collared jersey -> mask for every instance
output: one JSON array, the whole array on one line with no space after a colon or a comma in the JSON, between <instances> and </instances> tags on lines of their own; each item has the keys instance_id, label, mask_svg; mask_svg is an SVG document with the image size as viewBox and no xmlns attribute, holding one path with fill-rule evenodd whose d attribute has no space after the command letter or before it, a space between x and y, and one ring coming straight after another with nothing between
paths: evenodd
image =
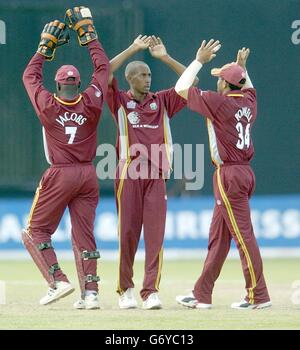
<instances>
[{"instance_id":1,"label":"collared jersey","mask_svg":"<svg viewBox=\"0 0 300 350\"><path fill-rule=\"evenodd\" d=\"M135 158L139 153L154 164L160 169L166 170L170 169L172 165L173 147L169 120L186 105L186 101L177 94L173 88L160 91L155 93L149 92L143 102L139 102L135 100L129 91L120 91L116 79L113 79L112 85L108 88L107 101L110 111L111 111L118 126L118 135L117 146L118 156L120 160L125 160ZM162 152L159 158L155 152L150 150L156 147L161 147ZM166 156L166 162L163 160Z\"/></svg>"},{"instance_id":2,"label":"collared jersey","mask_svg":"<svg viewBox=\"0 0 300 350\"><path fill-rule=\"evenodd\" d=\"M31 101L43 127L43 134L45 154L49 164L68 164L86 162L92 161L95 157L97 144L97 128L107 90L109 69L109 61L100 43L96 40L88 44L88 48L93 62L94 70L92 79L86 90L74 101L65 102L45 89L43 82L42 70L45 59L45 57L37 53L33 57L24 71L23 80L26 89Z\"/></svg>"},{"instance_id":3,"label":"collared jersey","mask_svg":"<svg viewBox=\"0 0 300 350\"><path fill-rule=\"evenodd\" d=\"M188 107L192 110L206 117L209 137L210 149L212 160L215 165L221 165L227 162L247 162L251 160L254 154L254 149L251 135L252 127L256 119L257 112L256 91L254 88L245 89L237 91L232 91L224 95L211 91L204 91L195 87L190 87L188 94Z\"/></svg>"}]
</instances>

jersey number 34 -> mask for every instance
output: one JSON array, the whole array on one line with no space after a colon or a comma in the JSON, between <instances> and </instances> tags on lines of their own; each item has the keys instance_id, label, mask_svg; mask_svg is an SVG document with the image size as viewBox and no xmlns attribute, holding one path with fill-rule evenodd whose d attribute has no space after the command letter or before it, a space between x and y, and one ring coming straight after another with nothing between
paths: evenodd
<instances>
[{"instance_id":1,"label":"jersey number 34","mask_svg":"<svg viewBox=\"0 0 300 350\"><path fill-rule=\"evenodd\" d=\"M250 123L247 124L245 128L244 128L242 123L240 122L239 121L236 125L236 128L238 132L238 140L236 144L236 147L239 149L243 150L244 148L248 149L250 145Z\"/></svg>"}]
</instances>

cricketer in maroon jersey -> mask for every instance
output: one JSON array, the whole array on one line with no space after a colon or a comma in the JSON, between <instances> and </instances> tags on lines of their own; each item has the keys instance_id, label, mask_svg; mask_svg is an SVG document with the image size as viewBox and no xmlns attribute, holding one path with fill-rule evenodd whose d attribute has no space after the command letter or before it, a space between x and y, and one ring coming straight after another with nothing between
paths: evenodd
<instances>
[{"instance_id":1,"label":"cricketer in maroon jersey","mask_svg":"<svg viewBox=\"0 0 300 350\"><path fill-rule=\"evenodd\" d=\"M42 68L45 61L44 57L40 54L36 53L28 65L24 73L23 78L24 84L32 103L44 129L44 139L47 159L50 164L68 164L86 162L91 162L94 158L96 154L97 138L97 127L103 106L103 95L105 96L107 89L107 78L108 74L107 63L107 59L103 49L98 41L93 41L88 46L94 66L94 70L93 77L87 89L78 95L71 101L61 98L45 89L42 82ZM74 66L66 65L60 68L57 73L55 78L56 82L68 85L79 83L80 79L78 70ZM75 80L68 81L69 78L74 78Z\"/></svg>"},{"instance_id":2,"label":"cricketer in maroon jersey","mask_svg":"<svg viewBox=\"0 0 300 350\"><path fill-rule=\"evenodd\" d=\"M23 81L28 94L43 128L43 134L46 157L50 167L44 174L38 187L30 213L27 228L23 234L23 241L50 286L47 296L41 299L40 304L46 304L54 301L65 295L58 295L58 282L64 282L68 289L68 294L75 289L68 287L69 281L58 265L56 255L51 243L51 236L55 231L66 208L69 208L72 226L72 242L83 300L87 292L98 293L97 261L99 257L93 232L94 226L95 212L99 196L98 182L95 169L92 163L96 153L97 139L97 128L107 90L109 67L109 61L99 41L95 39L87 44L92 61L94 70L91 82L83 92L79 94L80 76L78 71L74 66L64 65L58 70L55 79L57 86L57 94L47 91L43 85L42 68L46 58L37 52L27 66L23 75ZM72 99L72 91L76 92Z\"/></svg>"},{"instance_id":3,"label":"cricketer in maroon jersey","mask_svg":"<svg viewBox=\"0 0 300 350\"><path fill-rule=\"evenodd\" d=\"M176 301L187 307L206 308L211 308L213 287L229 251L232 238L235 242L239 251L246 283L247 295L243 301L231 304L232 308L243 309L263 308L271 306L270 300L263 273L262 261L253 230L250 214L249 200L255 188L255 176L250 164L254 151L251 130L257 114L256 92L245 69L246 61L249 54L249 49L239 49L237 63L228 64L219 69L213 69L211 73L219 78L218 83L218 92L206 91L191 86L190 82L204 64L210 61L221 46L218 41L211 40L207 43L203 42L197 53L196 58L177 82L175 90L188 101L188 107L206 118L209 137L209 143L212 160L216 168L213 181L214 186L215 206L209 234L208 253L201 275L196 283L192 294L185 296L177 296Z\"/></svg>"},{"instance_id":4,"label":"cricketer in maroon jersey","mask_svg":"<svg viewBox=\"0 0 300 350\"><path fill-rule=\"evenodd\" d=\"M138 307L134 295L133 270L134 257L138 246L142 228L144 229L145 252L145 272L142 290L140 292L143 302L143 309L157 309L162 307L158 294L161 273L163 253L163 243L166 215L166 187L164 177L170 169L172 162L172 141L169 120L186 105L186 101L175 93L174 88L154 93L150 92L151 80L151 71L146 63L139 61L133 61L128 64L125 70L125 77L130 87L129 91L120 91L116 80L111 76L107 98L107 102L118 126L118 135L117 146L119 161L116 183L116 191L119 225L119 250L120 256L119 275L117 291L119 295L119 308L128 309ZM115 71L127 59L138 51L149 48L152 56L158 58L168 65L179 75L184 71L185 67L168 55L162 41L154 36L150 37L139 35L128 48L110 61L111 72ZM161 157L150 151L153 146L161 146ZM141 150L138 157L139 165L135 164L137 157L136 148ZM139 173L137 178L136 167ZM153 167L156 171L152 172Z\"/></svg>"},{"instance_id":5,"label":"cricketer in maroon jersey","mask_svg":"<svg viewBox=\"0 0 300 350\"><path fill-rule=\"evenodd\" d=\"M134 159L140 155L137 150L143 151L143 147L139 148L139 145L145 146L145 154L142 154L148 162L149 170L152 166L153 174L155 176L155 169L163 176L168 176L172 162L172 139L169 120L186 105L186 101L179 96L173 88L160 91L155 93L149 92L142 102L136 100L131 91L125 91L119 90L117 81L114 77L107 94L107 102L116 122L118 126L118 137L116 145L119 161L126 161L128 157ZM165 146L160 148L163 155L159 158L152 146L154 145Z\"/></svg>"}]
</instances>

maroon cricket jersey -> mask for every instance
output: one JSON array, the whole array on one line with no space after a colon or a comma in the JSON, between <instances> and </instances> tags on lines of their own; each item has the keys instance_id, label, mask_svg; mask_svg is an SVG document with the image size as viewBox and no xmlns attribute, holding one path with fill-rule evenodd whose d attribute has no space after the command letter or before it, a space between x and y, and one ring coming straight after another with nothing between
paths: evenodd
<instances>
[{"instance_id":1,"label":"maroon cricket jersey","mask_svg":"<svg viewBox=\"0 0 300 350\"><path fill-rule=\"evenodd\" d=\"M248 162L253 158L254 150L251 134L251 130L257 114L256 91L254 88L245 89L237 91L231 91L224 95L211 91L204 91L195 87L190 87L188 94L188 107L192 110L206 117L209 137L210 149L212 160L215 165L220 165L231 162Z\"/></svg>"},{"instance_id":2,"label":"maroon cricket jersey","mask_svg":"<svg viewBox=\"0 0 300 350\"><path fill-rule=\"evenodd\" d=\"M108 87L107 100L109 108L115 119L118 126L118 132L117 149L119 160L126 160L135 158L137 155L136 149L133 145L140 145L144 146L145 154L142 147L138 147L138 151L142 150L139 154L143 155L155 165L159 170L167 171L172 167L173 147L169 120L186 105L186 101L177 94L173 88L160 91L155 93L149 92L143 102L139 102L135 100L130 91L119 91L116 79L113 79L112 85ZM155 151L151 152L152 145L157 145L162 151L159 158Z\"/></svg>"},{"instance_id":3,"label":"maroon cricket jersey","mask_svg":"<svg viewBox=\"0 0 300 350\"><path fill-rule=\"evenodd\" d=\"M36 112L43 126L43 133L45 153L47 160L49 164L68 164L86 162L92 161L95 157L97 144L97 128L107 90L109 70L109 61L99 41L95 40L88 44L88 48L91 56L94 68L92 79L87 89L82 93L78 97L75 101L64 101L46 90L42 83L43 78L42 73L43 65L45 61L45 57L37 53L33 57L27 66L24 72L23 79L25 87Z\"/></svg>"}]
</instances>

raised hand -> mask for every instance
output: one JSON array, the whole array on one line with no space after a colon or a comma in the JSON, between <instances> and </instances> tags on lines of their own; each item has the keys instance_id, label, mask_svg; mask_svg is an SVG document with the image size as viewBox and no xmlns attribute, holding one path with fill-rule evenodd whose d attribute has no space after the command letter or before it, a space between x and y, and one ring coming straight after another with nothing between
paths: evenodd
<instances>
[{"instance_id":1,"label":"raised hand","mask_svg":"<svg viewBox=\"0 0 300 350\"><path fill-rule=\"evenodd\" d=\"M55 53L57 47L63 45L69 41L69 36L64 23L57 20L51 22L46 24L41 34L41 39L38 46L37 52L42 55L46 57L46 60L53 60Z\"/></svg>"},{"instance_id":2,"label":"raised hand","mask_svg":"<svg viewBox=\"0 0 300 350\"><path fill-rule=\"evenodd\" d=\"M160 38L153 35L152 34L149 49L150 54L155 58L160 58L168 55L167 51L165 46Z\"/></svg>"},{"instance_id":3,"label":"raised hand","mask_svg":"<svg viewBox=\"0 0 300 350\"><path fill-rule=\"evenodd\" d=\"M248 48L243 47L242 49L238 50L237 56L236 63L246 70L246 63L250 53L250 49Z\"/></svg>"},{"instance_id":4,"label":"raised hand","mask_svg":"<svg viewBox=\"0 0 300 350\"><path fill-rule=\"evenodd\" d=\"M151 36L144 35L140 35L133 41L132 46L138 51L147 49L149 47L151 39Z\"/></svg>"},{"instance_id":5,"label":"raised hand","mask_svg":"<svg viewBox=\"0 0 300 350\"><path fill-rule=\"evenodd\" d=\"M87 45L90 42L98 38L96 30L94 26L91 12L89 8L82 6L78 7L75 7L66 11L65 17L65 21L68 27L73 30L77 32L78 40L80 45L83 46Z\"/></svg>"},{"instance_id":6,"label":"raised hand","mask_svg":"<svg viewBox=\"0 0 300 350\"><path fill-rule=\"evenodd\" d=\"M216 53L221 47L221 45L219 41L217 40L216 42L213 38L206 43L206 40L203 40L201 45L197 52L196 57L197 60L202 64L203 64L210 62L215 56L216 58Z\"/></svg>"}]
</instances>

